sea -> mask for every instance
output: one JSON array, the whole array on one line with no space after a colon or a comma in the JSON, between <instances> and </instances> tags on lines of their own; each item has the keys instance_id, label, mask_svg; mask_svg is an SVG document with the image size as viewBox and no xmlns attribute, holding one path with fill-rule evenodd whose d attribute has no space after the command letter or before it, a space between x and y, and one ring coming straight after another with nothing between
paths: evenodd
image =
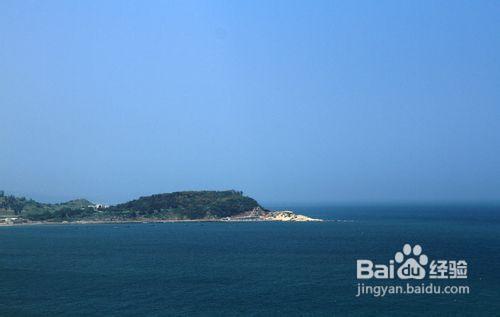
<instances>
[{"instance_id":1,"label":"sea","mask_svg":"<svg viewBox=\"0 0 500 317\"><path fill-rule=\"evenodd\" d=\"M285 206L299 213L328 220L324 222L296 223L266 222L216 222L59 225L41 225L0 227L0 316L312 316L500 316L500 205L490 204L354 205L337 205ZM432 280L427 277L421 280L359 280L356 273L357 260L364 259L387 265L406 244L418 245L429 260L466 260L466 277ZM408 282L415 286L424 283L468 286L468 294L388 294L382 295L366 294L358 295L358 285L403 285Z\"/></svg>"}]
</instances>

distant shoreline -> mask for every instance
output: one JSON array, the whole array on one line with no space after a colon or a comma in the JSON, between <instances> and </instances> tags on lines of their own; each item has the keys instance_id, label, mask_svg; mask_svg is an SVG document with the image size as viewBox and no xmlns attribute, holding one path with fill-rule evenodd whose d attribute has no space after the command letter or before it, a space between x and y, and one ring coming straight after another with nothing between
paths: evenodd
<instances>
[{"instance_id":1,"label":"distant shoreline","mask_svg":"<svg viewBox=\"0 0 500 317\"><path fill-rule=\"evenodd\" d=\"M194 223L198 222L203 223L214 222L223 223L227 223L260 222L267 222L265 223L274 222L288 223L293 222L293 223L304 222L340 222L336 220L307 221L286 221L271 219L201 219L183 219L163 220L157 219L159 220L98 220L94 221L88 220L81 221L59 222L37 221L18 223L0 223L0 227L30 226L51 225L81 225L104 224L145 224L168 223Z\"/></svg>"},{"instance_id":2,"label":"distant shoreline","mask_svg":"<svg viewBox=\"0 0 500 317\"><path fill-rule=\"evenodd\" d=\"M166 222L213 222L236 221L287 221L294 222L323 221L319 219L315 219L286 210L278 211L271 211L264 208L254 199L243 195L243 191L227 190L225 191L188 191L158 194L143 197L124 203L112 206L93 203L85 199L79 199L57 204L50 204L40 203L30 199L6 195L4 191L0 191L0 224L8 225L27 224L55 224L78 223L83 224L106 223L126 223L149 222L153 223Z\"/></svg>"}]
</instances>

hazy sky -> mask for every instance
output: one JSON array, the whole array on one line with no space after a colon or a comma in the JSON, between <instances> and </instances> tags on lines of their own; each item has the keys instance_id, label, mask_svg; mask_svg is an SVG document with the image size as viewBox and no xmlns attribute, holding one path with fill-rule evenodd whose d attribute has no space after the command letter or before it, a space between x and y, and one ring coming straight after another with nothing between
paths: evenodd
<instances>
[{"instance_id":1,"label":"hazy sky","mask_svg":"<svg viewBox=\"0 0 500 317\"><path fill-rule=\"evenodd\" d=\"M0 1L0 189L50 202L84 196L94 201L112 203L147 194L190 189L239 189L263 202L299 202L429 200L500 200L500 1L491 1L173 1Z\"/></svg>"}]
</instances>

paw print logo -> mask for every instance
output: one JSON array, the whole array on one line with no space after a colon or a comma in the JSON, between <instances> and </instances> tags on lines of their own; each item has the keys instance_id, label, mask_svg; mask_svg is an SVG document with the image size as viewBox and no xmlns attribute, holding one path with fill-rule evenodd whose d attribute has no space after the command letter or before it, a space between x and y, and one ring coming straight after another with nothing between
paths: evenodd
<instances>
[{"instance_id":1,"label":"paw print logo","mask_svg":"<svg viewBox=\"0 0 500 317\"><path fill-rule=\"evenodd\" d=\"M420 245L416 245L412 248L410 244L404 244L402 252L395 253L395 261L401 264L397 271L397 276L401 279L422 279L425 277L426 273L424 266L428 264L428 257L424 254L422 254L422 248Z\"/></svg>"}]
</instances>

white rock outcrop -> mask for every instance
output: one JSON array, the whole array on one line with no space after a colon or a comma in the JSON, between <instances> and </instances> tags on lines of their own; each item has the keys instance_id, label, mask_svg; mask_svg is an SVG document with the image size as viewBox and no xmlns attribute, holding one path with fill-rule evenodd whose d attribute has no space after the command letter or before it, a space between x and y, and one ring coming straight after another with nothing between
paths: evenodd
<instances>
[{"instance_id":1,"label":"white rock outcrop","mask_svg":"<svg viewBox=\"0 0 500 317\"><path fill-rule=\"evenodd\" d=\"M284 211L276 211L270 212L265 215L261 216L263 220L273 221L298 222L322 221L324 221L321 219L317 219L308 217L303 215L297 214L291 211L286 210Z\"/></svg>"}]
</instances>

